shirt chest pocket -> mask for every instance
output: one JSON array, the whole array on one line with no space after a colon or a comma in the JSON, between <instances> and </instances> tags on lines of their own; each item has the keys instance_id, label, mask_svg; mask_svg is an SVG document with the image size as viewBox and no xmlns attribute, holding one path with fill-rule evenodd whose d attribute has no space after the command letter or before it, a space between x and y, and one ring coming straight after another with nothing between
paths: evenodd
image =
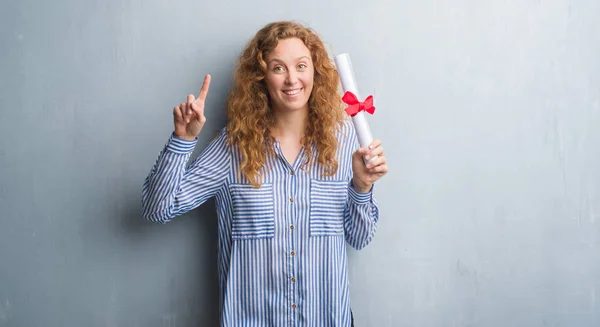
<instances>
[{"instance_id":1,"label":"shirt chest pocket","mask_svg":"<svg viewBox=\"0 0 600 327\"><path fill-rule=\"evenodd\" d=\"M262 184L258 189L248 184L231 184L230 187L233 209L232 216L232 236L233 240L272 238L274 237L274 203L273 188L272 184Z\"/></svg>"},{"instance_id":2,"label":"shirt chest pocket","mask_svg":"<svg viewBox=\"0 0 600 327\"><path fill-rule=\"evenodd\" d=\"M332 181L316 180L312 179L310 189L310 236L336 236L343 235L344 231L344 215L348 193L348 181Z\"/></svg>"}]
</instances>

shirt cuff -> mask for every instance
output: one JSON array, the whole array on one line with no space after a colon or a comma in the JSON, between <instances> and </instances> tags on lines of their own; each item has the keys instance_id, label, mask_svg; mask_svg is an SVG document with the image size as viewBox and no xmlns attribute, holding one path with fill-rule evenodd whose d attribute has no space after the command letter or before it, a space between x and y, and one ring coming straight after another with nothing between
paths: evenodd
<instances>
[{"instance_id":1,"label":"shirt cuff","mask_svg":"<svg viewBox=\"0 0 600 327\"><path fill-rule=\"evenodd\" d=\"M364 193L362 192L358 192L354 187L352 183L350 183L349 186L349 196L352 201L358 204L364 204L371 203L372 199L374 184L369 191Z\"/></svg>"},{"instance_id":2,"label":"shirt cuff","mask_svg":"<svg viewBox=\"0 0 600 327\"><path fill-rule=\"evenodd\" d=\"M198 140L196 137L194 140L187 140L176 137L173 132L168 141L167 146L167 150L174 153L181 154L189 154L193 151Z\"/></svg>"}]
</instances>

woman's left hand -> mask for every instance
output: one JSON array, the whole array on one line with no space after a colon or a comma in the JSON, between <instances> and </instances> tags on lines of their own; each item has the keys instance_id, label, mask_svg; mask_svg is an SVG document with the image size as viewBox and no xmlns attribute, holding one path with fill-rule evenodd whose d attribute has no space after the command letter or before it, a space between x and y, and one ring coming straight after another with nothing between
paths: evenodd
<instances>
[{"instance_id":1,"label":"woman's left hand","mask_svg":"<svg viewBox=\"0 0 600 327\"><path fill-rule=\"evenodd\" d=\"M369 192L376 181L388 172L388 168L381 144L381 141L377 139L370 144L368 148L361 148L354 152L352 160L353 177L352 182L356 191L363 193ZM366 165L362 158L364 157L367 161L375 156L377 156Z\"/></svg>"}]
</instances>

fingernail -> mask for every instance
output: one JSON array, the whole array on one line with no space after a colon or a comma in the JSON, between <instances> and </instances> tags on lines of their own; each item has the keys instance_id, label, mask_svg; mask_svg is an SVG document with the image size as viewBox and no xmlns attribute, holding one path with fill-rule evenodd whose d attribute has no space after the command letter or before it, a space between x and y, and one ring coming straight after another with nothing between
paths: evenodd
<instances>
[{"instance_id":1,"label":"fingernail","mask_svg":"<svg viewBox=\"0 0 600 327\"><path fill-rule=\"evenodd\" d=\"M368 156L365 156L365 159L368 160L370 159L370 156L366 155Z\"/></svg>"}]
</instances>

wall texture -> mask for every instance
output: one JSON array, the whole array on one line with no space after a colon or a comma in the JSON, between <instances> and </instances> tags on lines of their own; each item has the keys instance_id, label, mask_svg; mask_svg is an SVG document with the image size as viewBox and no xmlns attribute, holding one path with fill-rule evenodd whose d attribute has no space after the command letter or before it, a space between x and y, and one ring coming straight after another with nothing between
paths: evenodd
<instances>
[{"instance_id":1,"label":"wall texture","mask_svg":"<svg viewBox=\"0 0 600 327\"><path fill-rule=\"evenodd\" d=\"M230 86L234 60L256 30L272 20L293 19L308 23L326 39L331 53L350 52L363 95L375 93L377 113L369 119L374 136L383 140L391 171L375 188L381 208L381 222L375 242L361 251L349 250L353 305L357 326L599 326L600 322L600 174L600 4L597 0L413 1L241 1L124 1L3 1L0 12L0 326L122 326L165 327L217 325L215 204L210 202L164 226L146 222L140 216L141 184L172 129L171 110L190 93L197 93L206 72L214 76L207 106L208 121L196 151L201 150L225 123L224 102Z\"/></svg>"}]
</instances>

